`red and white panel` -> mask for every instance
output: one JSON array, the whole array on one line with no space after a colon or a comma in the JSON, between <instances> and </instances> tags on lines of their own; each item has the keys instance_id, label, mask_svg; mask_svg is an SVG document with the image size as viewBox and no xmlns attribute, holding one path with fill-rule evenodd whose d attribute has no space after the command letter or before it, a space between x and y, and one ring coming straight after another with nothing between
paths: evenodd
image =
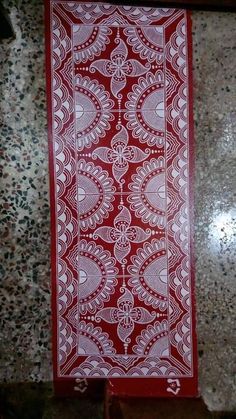
<instances>
[{"instance_id":1,"label":"red and white panel","mask_svg":"<svg viewBox=\"0 0 236 419\"><path fill-rule=\"evenodd\" d=\"M85 389L89 379L108 379L114 394L176 396L197 395L195 336L193 309L193 280L191 224L192 116L189 68L189 18L184 10L112 5L99 3L61 1L55 0L47 4L47 54L52 217L53 310L54 324L54 360L55 380L61 383L74 382L74 387Z\"/></svg>"}]
</instances>

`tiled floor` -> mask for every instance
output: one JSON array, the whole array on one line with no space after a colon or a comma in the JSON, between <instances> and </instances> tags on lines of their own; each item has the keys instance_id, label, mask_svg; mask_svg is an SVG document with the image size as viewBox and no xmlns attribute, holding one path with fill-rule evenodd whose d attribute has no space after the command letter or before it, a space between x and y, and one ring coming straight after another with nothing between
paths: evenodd
<instances>
[{"instance_id":1,"label":"tiled floor","mask_svg":"<svg viewBox=\"0 0 236 419\"><path fill-rule=\"evenodd\" d=\"M43 13L42 1L27 1L5 0L5 4L11 15L17 39L10 43L5 41L0 47L1 74L0 79L2 92L0 105L1 111L0 137L2 144L2 163L1 198L3 202L1 216L2 256L1 269L1 348L2 358L0 375L4 381L14 382L39 380L46 381L51 380L50 291L49 262L50 243L49 230L48 176L46 119L45 98ZM195 207L196 290L197 296L200 381L201 394L211 410L235 410L235 356L234 352L235 340L235 270L236 236L235 230L236 172L236 114L235 110L236 90L235 74L236 58L236 14L205 12L193 12L195 134L196 146Z\"/></svg>"}]
</instances>

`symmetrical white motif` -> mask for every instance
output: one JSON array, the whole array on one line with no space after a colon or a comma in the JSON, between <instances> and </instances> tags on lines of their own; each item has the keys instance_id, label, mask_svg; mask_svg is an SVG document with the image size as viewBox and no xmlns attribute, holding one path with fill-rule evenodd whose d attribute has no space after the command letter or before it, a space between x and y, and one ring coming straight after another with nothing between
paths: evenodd
<instances>
[{"instance_id":1,"label":"symmetrical white motif","mask_svg":"<svg viewBox=\"0 0 236 419\"><path fill-rule=\"evenodd\" d=\"M97 70L103 75L107 77L111 77L111 91L115 97L120 98L119 92L126 86L126 77L136 77L146 73L149 69L149 65L145 66L135 59L127 59L128 53L127 47L122 39L117 39L118 46L112 51L110 56L110 60L106 59L96 60L90 67L90 71L95 72L93 71Z\"/></svg>"},{"instance_id":2,"label":"symmetrical white motif","mask_svg":"<svg viewBox=\"0 0 236 419\"><path fill-rule=\"evenodd\" d=\"M159 148L163 147L164 143L164 126L161 126L163 117L157 117L157 111L154 109L144 111L128 112L125 114L125 118L128 122L126 127L131 130L133 137L138 139L142 143L147 143L150 147L156 146ZM163 113L163 109L161 104L161 114ZM156 121L159 120L159 123Z\"/></svg>"},{"instance_id":3,"label":"symmetrical white motif","mask_svg":"<svg viewBox=\"0 0 236 419\"><path fill-rule=\"evenodd\" d=\"M143 60L147 59L151 63L156 61L159 65L163 60L163 27L159 26L137 27L131 26L124 29L124 33L127 37L127 44L131 45L134 53L138 53Z\"/></svg>"},{"instance_id":4,"label":"symmetrical white motif","mask_svg":"<svg viewBox=\"0 0 236 419\"><path fill-rule=\"evenodd\" d=\"M171 325L177 322L184 311L180 308L180 304L171 296L169 300L169 324Z\"/></svg>"},{"instance_id":5,"label":"symmetrical white motif","mask_svg":"<svg viewBox=\"0 0 236 419\"><path fill-rule=\"evenodd\" d=\"M151 227L157 226L163 229L166 224L166 202L165 179L165 164L163 156L157 159L153 159L144 162L143 166L138 168L136 174L132 175L133 182L129 184L129 189L133 192L128 196L128 201L131 205L130 206L131 210L135 212L135 216L142 219L143 223L148 223Z\"/></svg>"},{"instance_id":6,"label":"symmetrical white motif","mask_svg":"<svg viewBox=\"0 0 236 419\"><path fill-rule=\"evenodd\" d=\"M166 69L165 76L165 81L166 95L166 99L169 99L175 93L177 88L180 84L179 80L178 80L172 72L168 69Z\"/></svg>"},{"instance_id":7,"label":"symmetrical white motif","mask_svg":"<svg viewBox=\"0 0 236 419\"><path fill-rule=\"evenodd\" d=\"M128 111L125 115L125 118L128 122L127 127L132 130L132 133L135 138L138 138L141 143L146 143L150 146L155 146L162 147L164 143L165 125L164 85L163 72L159 69L155 75L151 73L147 74L146 78L140 77L139 82L132 87L133 91L128 94L129 101L125 104Z\"/></svg>"},{"instance_id":8,"label":"symmetrical white motif","mask_svg":"<svg viewBox=\"0 0 236 419\"><path fill-rule=\"evenodd\" d=\"M139 83L132 86L132 92L128 93L129 100L126 104L126 109L132 112L139 111L145 112L143 111L155 110L156 114L156 119L155 123L156 127L159 131L164 131L164 108L165 110L164 101L164 76L162 70L158 70L155 74L148 72L145 78L140 76Z\"/></svg>"},{"instance_id":9,"label":"symmetrical white motif","mask_svg":"<svg viewBox=\"0 0 236 419\"><path fill-rule=\"evenodd\" d=\"M116 28L120 26L125 26L129 24L128 20L126 18L116 11L111 15L107 17L106 16L103 20L102 19L100 23L101 25L110 26L115 26Z\"/></svg>"},{"instance_id":10,"label":"symmetrical white motif","mask_svg":"<svg viewBox=\"0 0 236 419\"><path fill-rule=\"evenodd\" d=\"M116 261L109 251L104 249L101 245L97 245L95 242L82 239L71 250L68 256L68 260L73 267L77 270L78 276L78 285L79 307L80 314L86 314L87 312L94 313L98 308L102 308L105 302L109 301L110 295L114 294L115 288L117 281L116 277L118 273L118 270L115 266ZM70 323L73 324L73 322L70 318ZM76 317L75 311L73 315Z\"/></svg>"},{"instance_id":11,"label":"symmetrical white motif","mask_svg":"<svg viewBox=\"0 0 236 419\"><path fill-rule=\"evenodd\" d=\"M169 349L168 326L168 320L164 320L161 322L157 322L153 325L148 325L147 328L142 331L140 336L136 338L137 345L135 345L133 349L135 353L140 356L148 355L155 356L159 358L164 357L169 357Z\"/></svg>"},{"instance_id":12,"label":"symmetrical white motif","mask_svg":"<svg viewBox=\"0 0 236 419\"><path fill-rule=\"evenodd\" d=\"M104 137L106 133L110 128L110 123L114 118L111 112L114 102L109 97L109 93L106 92L103 86L99 84L97 80L92 80L87 77L81 77L79 74L76 78L75 93L75 111L76 123L77 145L78 150L82 151L85 147L90 148L93 143L97 144L100 138Z\"/></svg>"},{"instance_id":13,"label":"symmetrical white motif","mask_svg":"<svg viewBox=\"0 0 236 419\"><path fill-rule=\"evenodd\" d=\"M94 229L97 225L102 224L103 220L107 218L110 212L113 211L113 205L115 188L113 185L113 180L109 177L107 172L103 170L100 166L95 166L92 161L87 163L82 158L78 163L78 190L76 195L78 200L77 205L79 213L79 221L80 227L83 231L87 231L90 228Z\"/></svg>"},{"instance_id":14,"label":"symmetrical white motif","mask_svg":"<svg viewBox=\"0 0 236 419\"><path fill-rule=\"evenodd\" d=\"M71 86L73 82L73 70L72 61L70 60L68 61L64 61L64 62L63 66L61 70L61 74L64 80L65 84L68 83L68 86Z\"/></svg>"},{"instance_id":15,"label":"symmetrical white motif","mask_svg":"<svg viewBox=\"0 0 236 419\"><path fill-rule=\"evenodd\" d=\"M115 217L114 222L114 227L104 226L97 228L93 236L96 240L99 236L103 240L108 243L115 243L114 248L114 254L117 260L121 263L125 263L125 257L130 253L131 249L131 243L139 243L143 242L149 238L152 232L149 230L144 231L141 227L137 226L131 226L132 219L129 210L123 206L121 206L121 210L119 214Z\"/></svg>"},{"instance_id":16,"label":"symmetrical white motif","mask_svg":"<svg viewBox=\"0 0 236 419\"><path fill-rule=\"evenodd\" d=\"M116 181L120 183L121 179L129 169L129 163L138 163L144 160L149 156L150 152L149 150L143 151L139 148L135 146L128 146L128 135L127 131L125 127L121 127L121 129L113 138L111 142L111 148L105 147L98 147L92 154L93 157L97 157L104 162L112 164L112 172L114 177Z\"/></svg>"},{"instance_id":17,"label":"symmetrical white motif","mask_svg":"<svg viewBox=\"0 0 236 419\"><path fill-rule=\"evenodd\" d=\"M115 268L115 259L111 255L109 251L105 250L99 245L97 246L95 242L88 242L83 239L79 241L79 249L78 251L79 257L77 266L78 270L83 267L83 271L86 271L88 276L95 276L99 275L109 277L115 276L117 273L117 268ZM83 262L83 258L86 258L87 260ZM89 267L89 260L91 261L91 265Z\"/></svg>"},{"instance_id":18,"label":"symmetrical white motif","mask_svg":"<svg viewBox=\"0 0 236 419\"><path fill-rule=\"evenodd\" d=\"M109 301L110 297L114 293L117 282L116 276L118 272L117 268L115 266L115 260L108 251L103 249L102 246L98 246L93 242L88 242L82 238L79 243L79 253L77 266L79 277L79 309L82 314L86 314L87 312L94 313L98 308L102 308L105 302Z\"/></svg>"},{"instance_id":19,"label":"symmetrical white motif","mask_svg":"<svg viewBox=\"0 0 236 419\"><path fill-rule=\"evenodd\" d=\"M117 301L117 308L113 307L105 308L97 312L96 317L95 317L97 321L102 320L109 323L118 323L117 330L117 334L119 338L124 344L128 344L130 341L129 337L134 330L134 324L145 324L149 323L154 320L156 316L155 312L150 313L148 310L142 307L134 307L134 299L132 293L128 289L124 289L124 293Z\"/></svg>"},{"instance_id":20,"label":"symmetrical white motif","mask_svg":"<svg viewBox=\"0 0 236 419\"><path fill-rule=\"evenodd\" d=\"M162 311L166 311L168 302L167 299L167 267L166 246L164 238L160 240L154 239L149 243L145 243L142 248L138 249L136 255L132 256L131 258L133 265L128 266L128 270L131 276L128 283L132 288L133 294L137 295L140 301L144 301L148 306L151 305L156 309L158 308Z\"/></svg>"},{"instance_id":21,"label":"symmetrical white motif","mask_svg":"<svg viewBox=\"0 0 236 419\"><path fill-rule=\"evenodd\" d=\"M113 32L108 27L102 26L93 26L77 25L73 25L73 34L74 54L75 60L78 64L87 62L88 60L92 61L96 57L100 55L102 51L106 49L107 44L109 44L109 36Z\"/></svg>"}]
</instances>

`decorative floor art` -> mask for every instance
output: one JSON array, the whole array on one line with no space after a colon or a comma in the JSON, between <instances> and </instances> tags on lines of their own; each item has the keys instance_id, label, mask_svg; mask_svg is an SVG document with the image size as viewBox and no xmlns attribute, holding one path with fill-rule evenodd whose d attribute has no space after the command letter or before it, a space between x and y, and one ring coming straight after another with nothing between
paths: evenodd
<instances>
[{"instance_id":1,"label":"decorative floor art","mask_svg":"<svg viewBox=\"0 0 236 419\"><path fill-rule=\"evenodd\" d=\"M194 314L191 220L192 202L191 184L193 151L191 80L191 38L189 15L183 10L114 5L99 3L60 1L46 1L47 81L48 85L52 231L52 275L54 375L56 386L62 393L66 387L83 394L91 384L105 379L112 394L162 396L193 396L197 395L196 346Z\"/></svg>"}]
</instances>

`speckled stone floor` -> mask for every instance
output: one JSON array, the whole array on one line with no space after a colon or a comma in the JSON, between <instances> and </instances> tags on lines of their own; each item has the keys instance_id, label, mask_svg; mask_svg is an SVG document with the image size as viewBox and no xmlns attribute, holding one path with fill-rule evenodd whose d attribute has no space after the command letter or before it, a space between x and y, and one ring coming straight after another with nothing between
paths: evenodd
<instances>
[{"instance_id":1,"label":"speckled stone floor","mask_svg":"<svg viewBox=\"0 0 236 419\"><path fill-rule=\"evenodd\" d=\"M0 225L1 246L0 253L0 350L1 354L0 369L0 381L5 382L51 381L50 284L50 236L49 229L50 223L48 187L48 167L44 59L43 0L4 0L4 4L11 17L17 38L11 42L5 41L0 44L0 165L1 182L0 205L1 210ZM236 335L235 331L236 225L236 131L236 14L209 12L193 12L194 87L194 110L196 153L195 188L195 227L196 287L198 322L199 360L200 388L202 396L210 410L236 411L235 384L235 368L236 362L235 347Z\"/></svg>"}]
</instances>

